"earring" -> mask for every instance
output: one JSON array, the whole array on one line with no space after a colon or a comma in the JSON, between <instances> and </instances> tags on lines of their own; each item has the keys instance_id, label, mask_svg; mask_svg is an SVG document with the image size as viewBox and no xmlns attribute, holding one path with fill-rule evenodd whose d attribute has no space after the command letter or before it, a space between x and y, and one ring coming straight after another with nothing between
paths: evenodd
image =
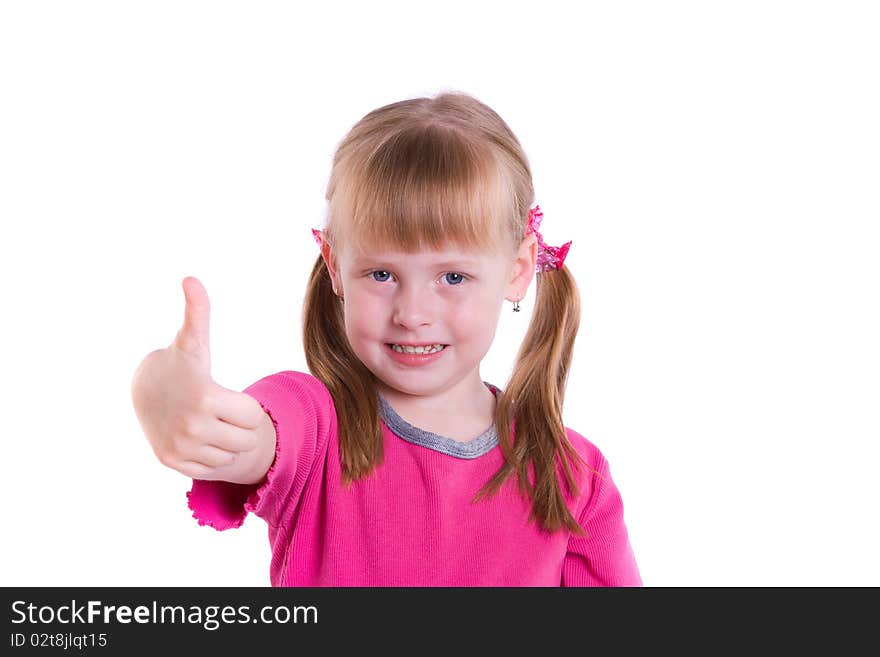
<instances>
[{"instance_id":1,"label":"earring","mask_svg":"<svg viewBox=\"0 0 880 657\"><path fill-rule=\"evenodd\" d=\"M513 308L513 312L520 312L519 299L516 299L514 302Z\"/></svg>"}]
</instances>

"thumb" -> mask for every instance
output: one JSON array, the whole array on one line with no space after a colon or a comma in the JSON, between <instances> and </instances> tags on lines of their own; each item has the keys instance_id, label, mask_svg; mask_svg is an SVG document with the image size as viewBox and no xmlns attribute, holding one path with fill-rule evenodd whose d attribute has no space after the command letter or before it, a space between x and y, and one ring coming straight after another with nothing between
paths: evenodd
<instances>
[{"instance_id":1,"label":"thumb","mask_svg":"<svg viewBox=\"0 0 880 657\"><path fill-rule=\"evenodd\" d=\"M184 322L175 339L174 344L178 349L202 360L210 369L209 328L210 306L208 295L204 287L196 277L185 277L182 282L185 298L185 311Z\"/></svg>"}]
</instances>

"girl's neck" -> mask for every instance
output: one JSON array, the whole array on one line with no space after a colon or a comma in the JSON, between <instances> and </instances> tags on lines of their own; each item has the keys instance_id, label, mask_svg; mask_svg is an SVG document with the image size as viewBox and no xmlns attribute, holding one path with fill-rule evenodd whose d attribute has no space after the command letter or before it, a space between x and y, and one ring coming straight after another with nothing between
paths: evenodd
<instances>
[{"instance_id":1,"label":"girl's neck","mask_svg":"<svg viewBox=\"0 0 880 657\"><path fill-rule=\"evenodd\" d=\"M470 441L483 433L494 423L495 397L492 392L479 378L473 388L471 383L466 387L462 386L431 396L411 395L403 393L380 382L378 390L398 415L409 423L421 429L459 441Z\"/></svg>"}]
</instances>

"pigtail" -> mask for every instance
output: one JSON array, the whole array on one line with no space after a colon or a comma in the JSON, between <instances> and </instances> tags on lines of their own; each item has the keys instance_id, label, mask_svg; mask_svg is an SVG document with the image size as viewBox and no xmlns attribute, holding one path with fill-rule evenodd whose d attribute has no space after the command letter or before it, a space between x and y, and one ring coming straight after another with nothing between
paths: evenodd
<instances>
[{"instance_id":1,"label":"pigtail","mask_svg":"<svg viewBox=\"0 0 880 657\"><path fill-rule=\"evenodd\" d=\"M536 301L529 327L517 355L513 373L496 405L495 422L499 444L506 463L477 495L475 501L497 492L510 475L515 475L521 491L533 501L532 519L538 521L547 531L554 532L564 527L581 536L583 531L567 506L559 480L560 470L568 490L577 496L577 488L570 466L571 461L584 463L566 437L562 416L563 401L580 317L580 302L576 281L565 266L560 269L536 274Z\"/></svg>"},{"instance_id":2,"label":"pigtail","mask_svg":"<svg viewBox=\"0 0 880 657\"><path fill-rule=\"evenodd\" d=\"M330 276L323 258L318 256L308 281L303 312L303 341L306 360L310 372L327 387L333 399L338 421L339 444L343 483L347 484L368 474L383 461L383 441L374 374L356 357L350 346L345 331L342 305L333 290Z\"/></svg>"}]
</instances>

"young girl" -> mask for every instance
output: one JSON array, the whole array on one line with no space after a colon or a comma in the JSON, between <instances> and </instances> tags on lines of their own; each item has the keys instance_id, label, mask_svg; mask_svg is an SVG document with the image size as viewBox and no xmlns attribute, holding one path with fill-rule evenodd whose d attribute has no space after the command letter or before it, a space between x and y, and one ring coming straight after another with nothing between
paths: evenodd
<instances>
[{"instance_id":1,"label":"young girl","mask_svg":"<svg viewBox=\"0 0 880 657\"><path fill-rule=\"evenodd\" d=\"M362 117L337 148L327 190L327 227L312 232L321 249L309 279L303 315L305 356L311 374L286 370L263 378L240 393L220 387L209 378L208 296L196 278L185 278L186 321L171 347L150 353L135 373L132 392L138 417L160 461L194 479L187 501L197 521L219 530L241 526L249 511L266 520L272 552L270 572L272 586L641 586L641 580L628 539L621 498L601 451L562 421L562 406L580 314L577 286L564 263L570 243L555 248L543 242L528 160L510 127L491 109L467 94L445 93L386 105ZM512 375L503 390L481 379L480 362L490 347L505 298L516 311L536 273L535 308Z\"/></svg>"}]
</instances>

